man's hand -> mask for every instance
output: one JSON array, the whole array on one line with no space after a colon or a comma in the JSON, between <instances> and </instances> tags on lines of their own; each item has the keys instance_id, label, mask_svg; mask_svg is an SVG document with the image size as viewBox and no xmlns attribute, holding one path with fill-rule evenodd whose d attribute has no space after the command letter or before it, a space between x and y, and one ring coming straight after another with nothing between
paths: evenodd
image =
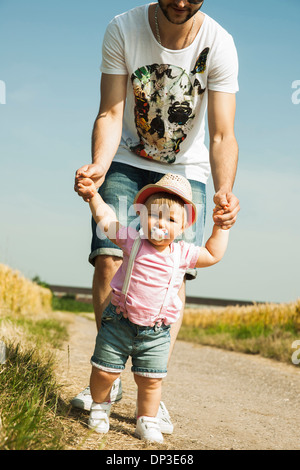
<instances>
[{"instance_id":1,"label":"man's hand","mask_svg":"<svg viewBox=\"0 0 300 470\"><path fill-rule=\"evenodd\" d=\"M224 193L219 191L215 195L213 200L216 205L213 211L214 212L213 216L213 220L216 225L221 226L223 230L229 229L235 224L238 212L240 211L239 201L236 196L232 192Z\"/></svg>"},{"instance_id":2,"label":"man's hand","mask_svg":"<svg viewBox=\"0 0 300 470\"><path fill-rule=\"evenodd\" d=\"M91 165L86 165L77 170L75 176L75 182L74 189L86 202L90 202L90 200L94 195L93 186L85 186L79 185L80 181L84 178L90 178L93 182L97 189L103 184L105 178L105 174L103 169L101 165L97 164L89 164Z\"/></svg>"}]
</instances>

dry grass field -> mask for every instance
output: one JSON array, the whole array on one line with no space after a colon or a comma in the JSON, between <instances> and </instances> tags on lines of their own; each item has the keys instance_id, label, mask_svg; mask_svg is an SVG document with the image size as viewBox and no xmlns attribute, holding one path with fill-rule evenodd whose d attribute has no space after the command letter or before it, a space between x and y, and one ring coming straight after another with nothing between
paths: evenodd
<instances>
[{"instance_id":1,"label":"dry grass field","mask_svg":"<svg viewBox=\"0 0 300 470\"><path fill-rule=\"evenodd\" d=\"M51 311L52 294L50 290L43 288L27 279L23 275L17 271L13 270L6 265L0 264L0 313L9 312L12 314L36 314L47 311Z\"/></svg>"},{"instance_id":2,"label":"dry grass field","mask_svg":"<svg viewBox=\"0 0 300 470\"><path fill-rule=\"evenodd\" d=\"M185 326L208 328L225 325L239 328L243 326L250 327L260 326L265 328L279 326L293 326L300 331L300 299L296 302L281 304L256 304L249 306L230 306L225 308L211 309L186 309L183 322Z\"/></svg>"},{"instance_id":3,"label":"dry grass field","mask_svg":"<svg viewBox=\"0 0 300 470\"><path fill-rule=\"evenodd\" d=\"M291 363L292 345L294 341L300 339L300 299L299 301L283 304L258 304L251 306L238 306L214 309L186 309L183 320L183 324L178 337L184 340L250 354L259 354L263 356L284 362Z\"/></svg>"}]
</instances>

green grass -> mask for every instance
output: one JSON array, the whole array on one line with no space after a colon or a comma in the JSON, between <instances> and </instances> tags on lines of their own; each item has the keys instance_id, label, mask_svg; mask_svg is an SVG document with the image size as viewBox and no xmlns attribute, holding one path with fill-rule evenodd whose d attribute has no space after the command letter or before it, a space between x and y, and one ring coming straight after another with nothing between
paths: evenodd
<instances>
[{"instance_id":1,"label":"green grass","mask_svg":"<svg viewBox=\"0 0 300 470\"><path fill-rule=\"evenodd\" d=\"M87 312L92 313L94 312L93 305L88 303L82 302L77 301L74 296L65 296L60 298L55 296L53 296L52 301L52 307L54 311L65 311L74 313L78 313Z\"/></svg>"},{"instance_id":2,"label":"green grass","mask_svg":"<svg viewBox=\"0 0 300 470\"><path fill-rule=\"evenodd\" d=\"M42 346L45 342L50 343L53 348L58 348L67 337L67 327L61 321L54 318L39 319L28 318L21 316L19 317L9 316L0 319L0 328L2 321L9 321L17 327L21 327L25 331L27 339L31 339L35 342L36 346Z\"/></svg>"},{"instance_id":3,"label":"green grass","mask_svg":"<svg viewBox=\"0 0 300 470\"><path fill-rule=\"evenodd\" d=\"M203 328L183 325L179 331L178 339L204 345L250 354L259 354L264 357L291 364L291 357L293 353L292 344L295 340L299 339L299 332L293 325L277 326L273 327L260 324L254 325L247 325L233 326L220 324L213 327Z\"/></svg>"},{"instance_id":4,"label":"green grass","mask_svg":"<svg viewBox=\"0 0 300 470\"><path fill-rule=\"evenodd\" d=\"M93 312L92 305L76 301L72 296L61 299L53 297L53 312L27 315L14 312L1 312L0 321L0 340L5 342L6 350L6 364L0 364L0 450L61 450L72 445L72 434L69 430L68 422L69 406L65 405L60 397L60 387L55 380L55 350L60 348L68 338L67 323L60 314L56 314L55 311L65 311L74 313Z\"/></svg>"},{"instance_id":5,"label":"green grass","mask_svg":"<svg viewBox=\"0 0 300 470\"><path fill-rule=\"evenodd\" d=\"M1 411L0 450L61 450L65 447L63 417L67 411L60 401L59 394L59 388L55 381L53 371L54 364L50 357L47 361L40 359L36 350L21 351L19 346L7 345L7 358L6 363L0 366L0 391Z\"/></svg>"},{"instance_id":6,"label":"green grass","mask_svg":"<svg viewBox=\"0 0 300 470\"><path fill-rule=\"evenodd\" d=\"M0 366L0 450L63 450L67 444L67 440L65 432L66 420L69 409L62 401L60 397L60 387L55 380L55 361L53 353L68 337L67 328L61 318L55 318L55 313L47 317L35 315L29 317L13 314L6 316L2 314L0 321L0 339L5 342L6 350L6 362ZM10 332L6 336L7 327Z\"/></svg>"}]
</instances>

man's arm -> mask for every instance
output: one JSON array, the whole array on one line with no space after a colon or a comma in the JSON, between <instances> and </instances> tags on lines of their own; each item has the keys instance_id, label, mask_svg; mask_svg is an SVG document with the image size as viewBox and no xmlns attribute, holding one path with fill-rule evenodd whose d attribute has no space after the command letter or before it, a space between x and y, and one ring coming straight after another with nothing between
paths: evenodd
<instances>
[{"instance_id":1,"label":"man's arm","mask_svg":"<svg viewBox=\"0 0 300 470\"><path fill-rule=\"evenodd\" d=\"M232 191L236 174L238 159L238 145L235 136L234 129L234 125L236 105L235 94L214 91L208 90L208 122L210 138L210 161L215 191L214 200L216 207L213 221L224 229L229 228L235 223L237 214L240 209L238 200Z\"/></svg>"},{"instance_id":2,"label":"man's arm","mask_svg":"<svg viewBox=\"0 0 300 470\"><path fill-rule=\"evenodd\" d=\"M101 99L99 111L95 121L92 136L92 164L86 165L77 170L75 178L75 191L87 201L93 196L89 193L89 188L79 189L78 184L80 177L79 175L83 172L94 181L97 188L99 188L103 182L106 174L116 153L121 139L123 116L126 98L127 88L127 75L114 75L102 74L101 83Z\"/></svg>"}]
</instances>

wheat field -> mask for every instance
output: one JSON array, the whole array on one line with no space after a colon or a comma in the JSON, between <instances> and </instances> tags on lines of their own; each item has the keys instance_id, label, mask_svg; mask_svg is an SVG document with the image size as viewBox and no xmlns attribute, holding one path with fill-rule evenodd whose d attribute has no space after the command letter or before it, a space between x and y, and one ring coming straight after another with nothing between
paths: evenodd
<instances>
[{"instance_id":1,"label":"wheat field","mask_svg":"<svg viewBox=\"0 0 300 470\"><path fill-rule=\"evenodd\" d=\"M251 306L232 306L224 308L210 309L185 309L182 326L179 332L179 339L239 352L250 354L258 354L262 356L291 364L294 347L294 341L299 339L300 331L300 299L294 302L282 304L255 304ZM298 357L293 364L299 364Z\"/></svg>"},{"instance_id":2,"label":"wheat field","mask_svg":"<svg viewBox=\"0 0 300 470\"><path fill-rule=\"evenodd\" d=\"M52 299L52 294L50 290L42 287L25 278L21 273L5 265L0 264L0 314L9 312L11 314L36 314L43 312L51 311Z\"/></svg>"},{"instance_id":3,"label":"wheat field","mask_svg":"<svg viewBox=\"0 0 300 470\"><path fill-rule=\"evenodd\" d=\"M300 330L300 298L295 302L280 304L256 304L249 306L230 306L225 308L207 309L186 308L184 313L183 324L185 326L197 327L205 329L221 325L226 325L236 327L248 326L248 327L260 325L273 327L277 326L282 327L290 325L294 326L295 330Z\"/></svg>"}]
</instances>

